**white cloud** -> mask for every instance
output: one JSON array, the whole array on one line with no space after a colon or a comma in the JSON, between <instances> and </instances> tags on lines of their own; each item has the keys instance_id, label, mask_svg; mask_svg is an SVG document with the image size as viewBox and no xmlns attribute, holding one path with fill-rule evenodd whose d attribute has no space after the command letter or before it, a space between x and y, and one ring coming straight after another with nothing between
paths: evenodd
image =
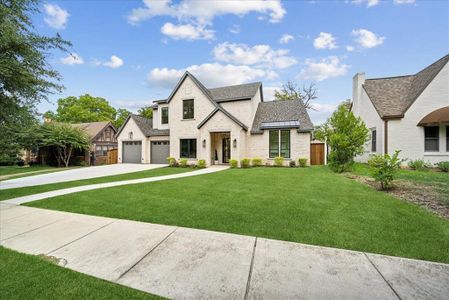
<instances>
[{"instance_id":1,"label":"white cloud","mask_svg":"<svg viewBox=\"0 0 449 300\"><path fill-rule=\"evenodd\" d=\"M78 54L74 53L70 54L66 57L60 59L60 62L65 65L74 65L83 64L84 62L84 61Z\"/></svg>"},{"instance_id":2,"label":"white cloud","mask_svg":"<svg viewBox=\"0 0 449 300\"><path fill-rule=\"evenodd\" d=\"M234 25L229 29L229 33L230 32L234 34L239 34L241 30L239 25Z\"/></svg>"},{"instance_id":3,"label":"white cloud","mask_svg":"<svg viewBox=\"0 0 449 300\"><path fill-rule=\"evenodd\" d=\"M225 42L217 45L213 50L215 60L228 63L248 65L253 65L261 67L280 69L284 69L297 64L297 60L293 56L288 56L289 50L281 49L274 50L268 45L256 45L252 47L245 44L237 44Z\"/></svg>"},{"instance_id":4,"label":"white cloud","mask_svg":"<svg viewBox=\"0 0 449 300\"><path fill-rule=\"evenodd\" d=\"M313 80L320 81L330 78L345 75L349 67L348 65L341 63L338 57L334 56L330 56L317 61L312 59L308 59L305 61L306 67L302 69L299 75L299 79L309 79Z\"/></svg>"},{"instance_id":5,"label":"white cloud","mask_svg":"<svg viewBox=\"0 0 449 300\"><path fill-rule=\"evenodd\" d=\"M133 9L131 13L128 17L128 21L132 24L136 24L150 18L158 16L168 16L177 18L179 20L187 20L192 19L199 23L204 24L211 23L216 16L231 14L242 16L252 12L256 12L265 15L269 16L269 21L273 23L278 22L282 19L286 12L279 0L272 0L268 1L262 0L244 1L246 0L222 1L206 1L184 0L178 3L174 3L170 0L162 0L158 1L144 0L144 7Z\"/></svg>"},{"instance_id":6,"label":"white cloud","mask_svg":"<svg viewBox=\"0 0 449 300\"><path fill-rule=\"evenodd\" d=\"M279 41L281 44L285 44L289 43L289 42L294 40L294 37L292 35L288 34L283 34Z\"/></svg>"},{"instance_id":7,"label":"white cloud","mask_svg":"<svg viewBox=\"0 0 449 300\"><path fill-rule=\"evenodd\" d=\"M323 124L327 119L336 109L338 105L339 104L321 103L316 103L316 102L311 104L313 109L308 111L309 115L312 120L313 124L318 125Z\"/></svg>"},{"instance_id":8,"label":"white cloud","mask_svg":"<svg viewBox=\"0 0 449 300\"><path fill-rule=\"evenodd\" d=\"M279 86L263 86L263 95L264 101L270 101L274 100L274 95L276 90L280 90L281 87Z\"/></svg>"},{"instance_id":9,"label":"white cloud","mask_svg":"<svg viewBox=\"0 0 449 300\"><path fill-rule=\"evenodd\" d=\"M360 47L365 48L372 48L380 45L384 42L385 38L365 29L360 29L356 30L353 30L351 34L355 37L355 41Z\"/></svg>"},{"instance_id":10,"label":"white cloud","mask_svg":"<svg viewBox=\"0 0 449 300\"><path fill-rule=\"evenodd\" d=\"M207 63L199 65L193 65L183 69L154 68L149 73L147 77L152 84L162 87L169 88L173 88L174 86L186 70L190 72L208 87L213 87L237 84L253 81L257 79L273 79L277 77L276 73L272 71L253 68L248 66L235 65L229 64L225 65L218 63Z\"/></svg>"},{"instance_id":11,"label":"white cloud","mask_svg":"<svg viewBox=\"0 0 449 300\"><path fill-rule=\"evenodd\" d=\"M394 0L394 3L398 5L405 4L412 4L416 3L416 0Z\"/></svg>"},{"instance_id":12,"label":"white cloud","mask_svg":"<svg viewBox=\"0 0 449 300\"><path fill-rule=\"evenodd\" d=\"M314 40L314 47L317 49L333 49L337 48L335 36L334 38L333 35L329 33L324 32L320 32L319 36Z\"/></svg>"},{"instance_id":13,"label":"white cloud","mask_svg":"<svg viewBox=\"0 0 449 300\"><path fill-rule=\"evenodd\" d=\"M354 46L347 45L346 48L347 51L350 52L354 51L355 50Z\"/></svg>"},{"instance_id":14,"label":"white cloud","mask_svg":"<svg viewBox=\"0 0 449 300\"><path fill-rule=\"evenodd\" d=\"M214 38L214 30L205 29L205 27L201 25L194 26L190 24L180 25L175 25L169 22L162 25L161 32L165 35L177 40L180 39L192 40L196 40L205 39L205 40Z\"/></svg>"},{"instance_id":15,"label":"white cloud","mask_svg":"<svg viewBox=\"0 0 449 300\"><path fill-rule=\"evenodd\" d=\"M57 29L64 29L70 15L69 15L68 11L63 9L59 6L55 4L45 4L44 7L45 14L44 21L51 27Z\"/></svg>"},{"instance_id":16,"label":"white cloud","mask_svg":"<svg viewBox=\"0 0 449 300\"><path fill-rule=\"evenodd\" d=\"M117 68L121 67L124 63L124 62L122 59L115 55L112 55L109 61L103 62L96 60L93 62L95 66L104 66L112 68Z\"/></svg>"},{"instance_id":17,"label":"white cloud","mask_svg":"<svg viewBox=\"0 0 449 300\"><path fill-rule=\"evenodd\" d=\"M367 7L372 7L378 5L380 2L380 0L354 0L350 3L358 5L367 3L366 4Z\"/></svg>"}]
</instances>

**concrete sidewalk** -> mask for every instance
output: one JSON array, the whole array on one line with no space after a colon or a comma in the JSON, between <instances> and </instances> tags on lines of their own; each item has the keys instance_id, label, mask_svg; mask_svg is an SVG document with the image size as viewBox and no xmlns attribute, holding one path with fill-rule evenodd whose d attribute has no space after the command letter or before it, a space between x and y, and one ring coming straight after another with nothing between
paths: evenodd
<instances>
[{"instance_id":1,"label":"concrete sidewalk","mask_svg":"<svg viewBox=\"0 0 449 300\"><path fill-rule=\"evenodd\" d=\"M221 165L217 165L206 168L188 172L169 175L159 176L137 179L110 182L95 184L80 186L76 187L57 190L36 194L14 198L2 201L2 203L7 204L18 205L30 202L44 199L68 194L85 191L104 188L126 185L133 184L152 182L174 179L182 178L213 173L216 172L228 169L230 166Z\"/></svg>"},{"instance_id":2,"label":"concrete sidewalk","mask_svg":"<svg viewBox=\"0 0 449 300\"><path fill-rule=\"evenodd\" d=\"M87 274L158 295L178 299L285 299L289 298L314 299L447 299L449 292L449 265L345 250L224 233L91 216L33 208L0 204L0 244L6 247L30 254L44 254L57 257L65 267Z\"/></svg>"}]
</instances>

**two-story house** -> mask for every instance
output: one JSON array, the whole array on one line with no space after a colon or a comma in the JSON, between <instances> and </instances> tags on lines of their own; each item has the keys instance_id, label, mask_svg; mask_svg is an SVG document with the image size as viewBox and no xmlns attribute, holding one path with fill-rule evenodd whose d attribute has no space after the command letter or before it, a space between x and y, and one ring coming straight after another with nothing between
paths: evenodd
<instances>
[{"instance_id":1,"label":"two-story house","mask_svg":"<svg viewBox=\"0 0 449 300\"><path fill-rule=\"evenodd\" d=\"M208 89L189 72L185 72L167 99L155 101L152 120L131 114L117 133L119 163L166 163L166 158L170 156L177 159L186 158L192 161L204 159L207 165L228 163L230 159L261 158L270 163L276 157L281 156L285 158L287 164L290 159L296 160L301 157L310 158L310 137L313 125L303 104L300 100L264 102L261 82Z\"/></svg>"},{"instance_id":2,"label":"two-story house","mask_svg":"<svg viewBox=\"0 0 449 300\"><path fill-rule=\"evenodd\" d=\"M415 74L403 76L382 78L365 79L365 73L357 73L353 79L353 99L352 110L356 116L360 116L370 130L370 140L366 145L364 155L358 157L358 161L366 161L371 154L394 153L395 150L401 150L400 158L412 160L421 159L431 163L436 163L442 161L449 161L449 54Z\"/></svg>"}]
</instances>

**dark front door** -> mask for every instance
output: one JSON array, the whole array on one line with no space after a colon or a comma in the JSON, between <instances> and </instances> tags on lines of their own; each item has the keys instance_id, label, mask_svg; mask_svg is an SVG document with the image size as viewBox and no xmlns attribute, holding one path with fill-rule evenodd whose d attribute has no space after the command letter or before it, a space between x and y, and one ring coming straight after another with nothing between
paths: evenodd
<instances>
[{"instance_id":1,"label":"dark front door","mask_svg":"<svg viewBox=\"0 0 449 300\"><path fill-rule=\"evenodd\" d=\"M223 163L229 163L231 153L230 142L230 138L223 138L222 145L222 151L223 157L222 159Z\"/></svg>"}]
</instances>

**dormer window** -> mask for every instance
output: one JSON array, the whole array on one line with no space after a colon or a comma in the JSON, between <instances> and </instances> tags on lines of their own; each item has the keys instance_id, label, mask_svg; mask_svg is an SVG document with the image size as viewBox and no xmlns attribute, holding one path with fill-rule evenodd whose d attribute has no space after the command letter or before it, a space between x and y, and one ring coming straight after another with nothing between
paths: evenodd
<instances>
[{"instance_id":1,"label":"dormer window","mask_svg":"<svg viewBox=\"0 0 449 300\"><path fill-rule=\"evenodd\" d=\"M190 119L194 119L194 100L192 99L188 99L190 100L183 100L183 119L185 120Z\"/></svg>"},{"instance_id":2,"label":"dormer window","mask_svg":"<svg viewBox=\"0 0 449 300\"><path fill-rule=\"evenodd\" d=\"M168 107L162 107L161 110L161 124L168 124L168 115L169 117Z\"/></svg>"}]
</instances>

